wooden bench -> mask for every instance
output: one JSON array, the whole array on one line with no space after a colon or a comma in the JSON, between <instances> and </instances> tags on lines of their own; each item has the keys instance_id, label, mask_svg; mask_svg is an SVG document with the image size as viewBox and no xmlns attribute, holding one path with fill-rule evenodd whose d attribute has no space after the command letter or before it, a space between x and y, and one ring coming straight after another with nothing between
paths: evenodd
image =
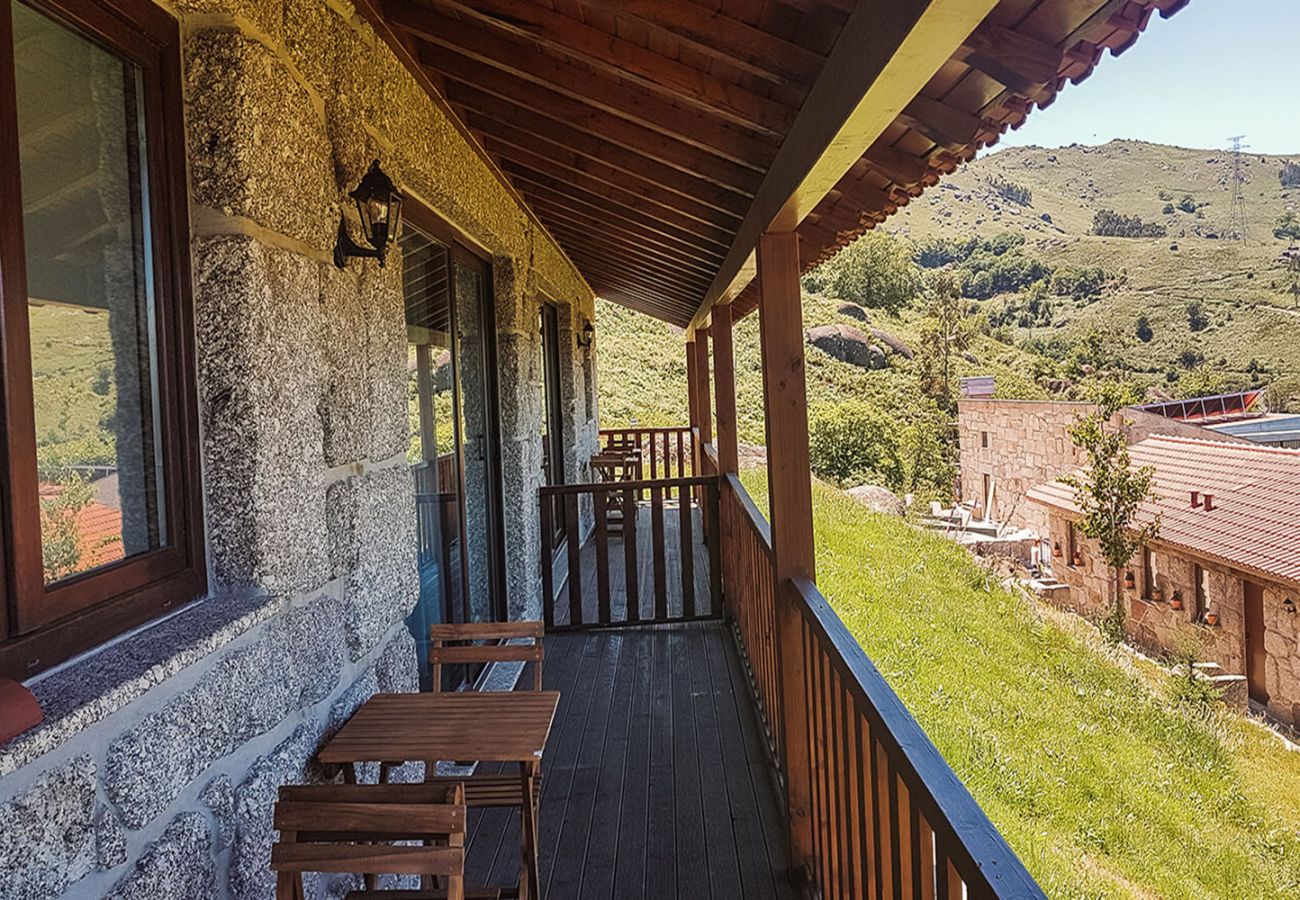
<instances>
[{"instance_id":1,"label":"wooden bench","mask_svg":"<svg viewBox=\"0 0 1300 900\"><path fill-rule=\"evenodd\" d=\"M407 900L499 898L497 890L466 891L464 883L464 853L466 818L463 789L459 784L434 784L283 786L272 819L281 836L271 849L271 869L277 873L276 900L304 900L303 873L314 872L362 875L367 888L346 895L352 900L382 896L386 900L404 896ZM375 877L382 875L418 875L426 885L435 877L446 877L447 887L391 892L373 891ZM421 842L399 846L393 842Z\"/></svg>"}]
</instances>

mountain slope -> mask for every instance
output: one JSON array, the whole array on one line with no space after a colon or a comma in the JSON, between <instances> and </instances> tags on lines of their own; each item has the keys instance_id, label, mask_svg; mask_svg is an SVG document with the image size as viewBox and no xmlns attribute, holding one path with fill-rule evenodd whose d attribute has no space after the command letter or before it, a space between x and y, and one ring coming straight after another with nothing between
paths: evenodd
<instances>
[{"instance_id":1,"label":"mountain slope","mask_svg":"<svg viewBox=\"0 0 1300 900\"><path fill-rule=\"evenodd\" d=\"M1284 382L1287 393L1300 393L1300 317L1282 255L1293 241L1272 235L1278 220L1300 203L1300 187L1285 188L1279 180L1285 157L1242 155L1247 241L1225 240L1230 218L1233 161L1229 153L1117 140L1099 147L1013 148L985 156L963 167L887 222L886 228L919 243L938 237L990 236L1007 231L1025 235L1027 252L1054 266L1101 266L1121 281L1095 302L1057 305L1050 324L1017 330L1016 337L1076 339L1090 329L1111 330L1128 341L1123 356L1128 368L1155 374L1171 369L1185 349L1200 353L1215 368L1237 382L1249 378L1252 360L1268 372L1264 380ZM1144 238L1102 237L1091 234L1094 215L1104 208L1166 227L1166 236ZM1025 206L1007 199L995 186L1001 180L1028 189L1032 198ZM1200 303L1211 321L1208 329L1191 331L1187 304ZM1148 343L1136 338L1138 317L1147 316L1154 332Z\"/></svg>"}]
</instances>

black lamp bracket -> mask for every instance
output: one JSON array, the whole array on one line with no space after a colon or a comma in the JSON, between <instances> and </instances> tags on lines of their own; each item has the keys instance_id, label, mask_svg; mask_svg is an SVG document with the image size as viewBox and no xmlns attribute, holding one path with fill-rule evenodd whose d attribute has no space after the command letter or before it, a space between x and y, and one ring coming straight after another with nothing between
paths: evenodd
<instances>
[{"instance_id":1,"label":"black lamp bracket","mask_svg":"<svg viewBox=\"0 0 1300 900\"><path fill-rule=\"evenodd\" d=\"M384 265L384 256L376 249L359 245L351 238L347 228L346 218L340 214L340 222L336 244L333 255L333 260L336 266L341 269L345 268L347 259L351 257L378 258L381 269Z\"/></svg>"}]
</instances>

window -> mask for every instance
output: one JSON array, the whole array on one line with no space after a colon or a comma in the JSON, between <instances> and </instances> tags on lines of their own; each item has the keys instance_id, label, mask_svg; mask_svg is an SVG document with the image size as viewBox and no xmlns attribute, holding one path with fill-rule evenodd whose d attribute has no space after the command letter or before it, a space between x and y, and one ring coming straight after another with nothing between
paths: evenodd
<instances>
[{"instance_id":1,"label":"window","mask_svg":"<svg viewBox=\"0 0 1300 900\"><path fill-rule=\"evenodd\" d=\"M1193 620L1198 621L1202 620L1209 609L1210 592L1209 585L1209 572L1198 564L1193 564L1194 604L1191 611Z\"/></svg>"},{"instance_id":2,"label":"window","mask_svg":"<svg viewBox=\"0 0 1300 900\"><path fill-rule=\"evenodd\" d=\"M188 230L181 114L178 27L173 19L145 0L98 2L0 0L0 196L22 198L0 209L0 290L4 335L5 454L4 595L0 620L0 675L23 678L204 591L187 249Z\"/></svg>"},{"instance_id":3,"label":"window","mask_svg":"<svg viewBox=\"0 0 1300 900\"><path fill-rule=\"evenodd\" d=\"M1157 586L1157 579L1158 575L1153 550L1145 545L1142 550L1143 562L1143 598L1150 600L1153 596L1153 592Z\"/></svg>"},{"instance_id":4,"label":"window","mask_svg":"<svg viewBox=\"0 0 1300 900\"><path fill-rule=\"evenodd\" d=\"M989 448L989 435L987 431L981 431L981 448Z\"/></svg>"}]
</instances>

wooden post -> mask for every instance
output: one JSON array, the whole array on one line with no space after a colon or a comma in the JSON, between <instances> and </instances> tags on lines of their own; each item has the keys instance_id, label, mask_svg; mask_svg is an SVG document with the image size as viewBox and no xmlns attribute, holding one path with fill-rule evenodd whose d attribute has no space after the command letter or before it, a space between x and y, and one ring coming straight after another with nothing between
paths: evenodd
<instances>
[{"instance_id":1,"label":"wooden post","mask_svg":"<svg viewBox=\"0 0 1300 900\"><path fill-rule=\"evenodd\" d=\"M713 346L717 430L716 441L720 475L738 473L738 442L736 424L735 385L733 339L731 311L729 303L713 308L711 331Z\"/></svg>"},{"instance_id":2,"label":"wooden post","mask_svg":"<svg viewBox=\"0 0 1300 900\"><path fill-rule=\"evenodd\" d=\"M761 236L756 257L760 295L760 341L762 356L774 583L778 598L777 633L781 679L783 729L792 868L803 873L814 852L811 812L811 759L807 720L806 665L802 639L804 623L792 577L815 578L808 435L804 336L802 327L798 238L796 233L766 233Z\"/></svg>"},{"instance_id":3,"label":"wooden post","mask_svg":"<svg viewBox=\"0 0 1300 900\"><path fill-rule=\"evenodd\" d=\"M695 367L696 375L696 411L698 419L697 424L700 430L701 443L712 443L712 408L710 393L709 330L702 330L696 333L695 345L696 359Z\"/></svg>"},{"instance_id":4,"label":"wooden post","mask_svg":"<svg viewBox=\"0 0 1300 900\"><path fill-rule=\"evenodd\" d=\"M688 413L690 436L689 445L687 449L690 454L692 463L692 475L699 474L698 462L695 451L694 429L699 425L697 378L697 357L693 332L685 344L687 372Z\"/></svg>"}]
</instances>

